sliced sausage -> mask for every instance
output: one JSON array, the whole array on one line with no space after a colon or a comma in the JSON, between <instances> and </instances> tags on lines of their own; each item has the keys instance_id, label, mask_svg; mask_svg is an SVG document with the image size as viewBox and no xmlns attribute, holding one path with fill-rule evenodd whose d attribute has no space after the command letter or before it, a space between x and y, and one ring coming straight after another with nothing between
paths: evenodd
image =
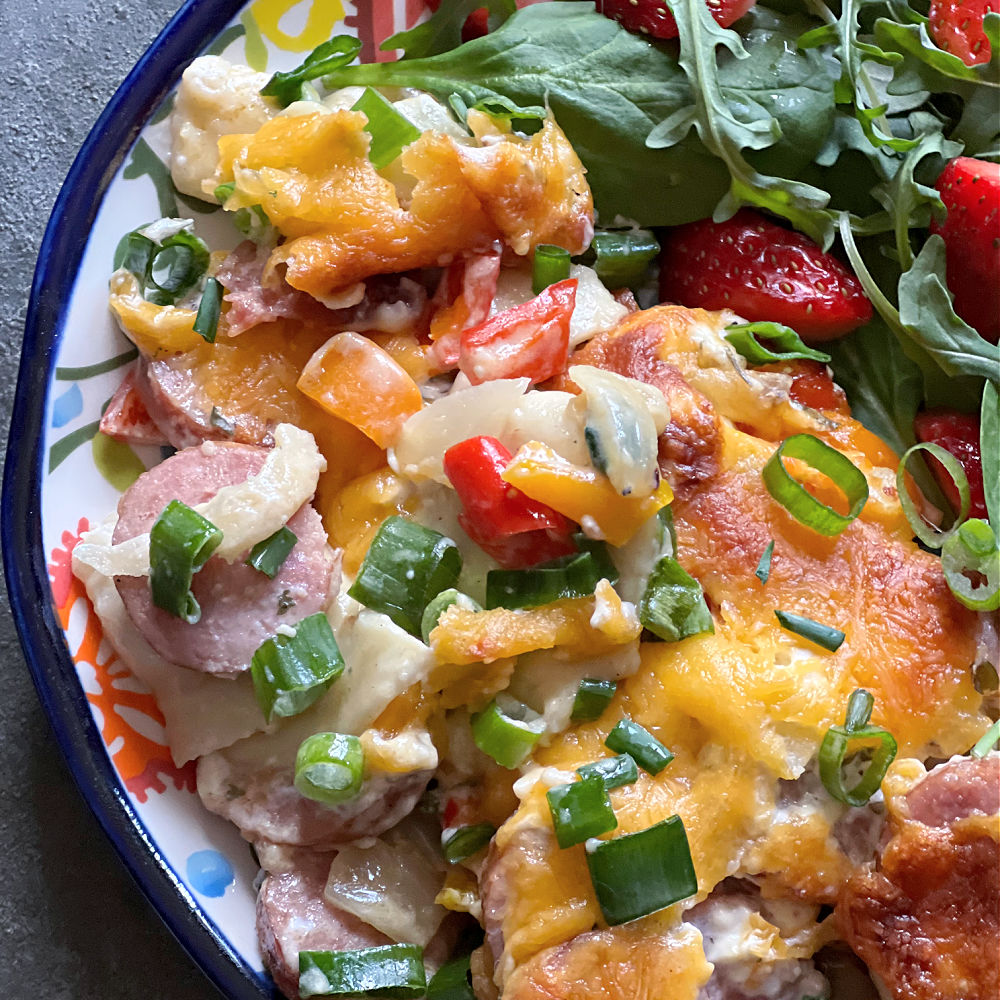
<instances>
[{"instance_id":1,"label":"sliced sausage","mask_svg":"<svg viewBox=\"0 0 1000 1000\"><path fill-rule=\"evenodd\" d=\"M1000 782L1000 756L994 755L984 760L966 759L950 762L930 774L907 795L910 817L902 821L883 850L878 870L863 871L850 879L842 889L836 912L843 937L886 987L890 995L908 1000L996 1000L1000 978L1000 954L996 945L1000 928L1000 850L996 819L997 787Z\"/></svg>"},{"instance_id":2,"label":"sliced sausage","mask_svg":"<svg viewBox=\"0 0 1000 1000\"><path fill-rule=\"evenodd\" d=\"M300 850L292 853L283 871L269 874L262 883L257 900L256 921L259 945L266 965L279 989L291 1000L298 999L298 959L300 951L342 951L374 947L392 943L391 939L351 914L332 905L323 895L333 854ZM446 961L466 922L457 914L449 914L423 953L429 976Z\"/></svg>"},{"instance_id":3,"label":"sliced sausage","mask_svg":"<svg viewBox=\"0 0 1000 1000\"><path fill-rule=\"evenodd\" d=\"M310 505L304 505L287 523L298 540L273 580L239 560L229 564L219 557L212 557L193 579L192 590L201 607L201 619L190 625L152 604L148 578L118 577L115 583L131 618L151 646L171 663L212 674L234 676L248 669L254 651L283 624L290 625L326 607L331 590L339 585L339 562L327 543L321 519ZM147 531L172 498L194 507L212 498L221 488L242 482L262 468L267 450L239 444L208 443L198 448L182 451L143 474L123 496L118 505L119 519L113 537L115 544Z\"/></svg>"},{"instance_id":4,"label":"sliced sausage","mask_svg":"<svg viewBox=\"0 0 1000 1000\"><path fill-rule=\"evenodd\" d=\"M281 992L292 1000L298 997L299 951L352 950L390 944L389 938L352 915L331 905L323 895L333 854L298 852L294 871L268 875L260 887L256 907L256 922L259 945L267 968Z\"/></svg>"},{"instance_id":5,"label":"sliced sausage","mask_svg":"<svg viewBox=\"0 0 1000 1000\"><path fill-rule=\"evenodd\" d=\"M100 421L100 432L106 436L130 445L146 445L159 446L169 443L157 424L151 417L140 393L136 386L136 369L134 365L126 374L111 399Z\"/></svg>"},{"instance_id":6,"label":"sliced sausage","mask_svg":"<svg viewBox=\"0 0 1000 1000\"><path fill-rule=\"evenodd\" d=\"M302 796L294 786L294 761L275 763L264 744L268 737L250 737L260 746L261 758L249 751L245 741L231 750L222 750L202 757L198 762L197 783L199 795L207 808L233 822L247 841L264 840L279 844L328 848L367 836L376 836L393 826L413 810L433 774L428 770L397 774L376 772L366 777L361 793L354 799L333 807L326 806Z\"/></svg>"},{"instance_id":7,"label":"sliced sausage","mask_svg":"<svg viewBox=\"0 0 1000 1000\"><path fill-rule=\"evenodd\" d=\"M271 423L251 413L228 414L218 409L201 382L189 355L181 354L154 359L139 358L135 383L136 391L151 419L164 437L176 449L187 449L209 440L268 446L273 444Z\"/></svg>"}]
</instances>

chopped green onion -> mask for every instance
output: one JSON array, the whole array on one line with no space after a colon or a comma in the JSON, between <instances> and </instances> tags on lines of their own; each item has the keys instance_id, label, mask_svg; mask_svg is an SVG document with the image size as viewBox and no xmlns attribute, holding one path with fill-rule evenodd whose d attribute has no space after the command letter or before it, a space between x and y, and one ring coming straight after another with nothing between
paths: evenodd
<instances>
[{"instance_id":1,"label":"chopped green onion","mask_svg":"<svg viewBox=\"0 0 1000 1000\"><path fill-rule=\"evenodd\" d=\"M769 578L775 542L772 538L769 542L761 556L757 567L755 571L755 575L760 581L762 585L766 584Z\"/></svg>"},{"instance_id":2,"label":"chopped green onion","mask_svg":"<svg viewBox=\"0 0 1000 1000\"><path fill-rule=\"evenodd\" d=\"M455 959L444 964L435 974L429 983L427 989L426 1000L476 1000L471 984L470 973L470 955Z\"/></svg>"},{"instance_id":3,"label":"chopped green onion","mask_svg":"<svg viewBox=\"0 0 1000 1000\"><path fill-rule=\"evenodd\" d=\"M755 322L727 327L724 338L751 364L759 365L777 362L804 359L827 363L831 360L830 355L807 347L794 330L784 325L772 322ZM773 343L780 350L776 352L761 344L758 338L762 338Z\"/></svg>"},{"instance_id":4,"label":"chopped green onion","mask_svg":"<svg viewBox=\"0 0 1000 1000\"><path fill-rule=\"evenodd\" d=\"M874 697L866 689L856 689L849 697L845 718L844 727L848 734L852 734L868 725L874 706Z\"/></svg>"},{"instance_id":5,"label":"chopped green onion","mask_svg":"<svg viewBox=\"0 0 1000 1000\"><path fill-rule=\"evenodd\" d=\"M223 287L215 277L209 277L206 283L193 326L194 331L200 335L206 342L211 343L215 342L220 315Z\"/></svg>"},{"instance_id":6,"label":"chopped green onion","mask_svg":"<svg viewBox=\"0 0 1000 1000\"><path fill-rule=\"evenodd\" d=\"M492 570L488 572L486 586L486 607L490 609L501 607L510 609L529 608L547 604L560 599L585 597L592 594L601 577L597 561L591 552L579 552L528 569L518 570Z\"/></svg>"},{"instance_id":7,"label":"chopped green onion","mask_svg":"<svg viewBox=\"0 0 1000 1000\"><path fill-rule=\"evenodd\" d=\"M796 520L821 534L829 536L838 534L857 518L868 499L869 491L866 476L844 455L810 434L797 434L784 440L763 468L762 476L769 494ZM783 457L799 459L832 480L845 495L850 506L848 514L844 516L815 498L789 474L782 461Z\"/></svg>"},{"instance_id":8,"label":"chopped green onion","mask_svg":"<svg viewBox=\"0 0 1000 1000\"><path fill-rule=\"evenodd\" d=\"M616 753L628 755L649 774L656 775L666 767L674 758L672 752L642 726L627 718L622 718L611 731L605 741L605 746Z\"/></svg>"},{"instance_id":9,"label":"chopped green onion","mask_svg":"<svg viewBox=\"0 0 1000 1000\"><path fill-rule=\"evenodd\" d=\"M367 87L351 110L364 113L368 120L364 130L370 135L369 160L376 170L381 170L395 160L404 148L421 137L421 130L402 114L376 90Z\"/></svg>"},{"instance_id":10,"label":"chopped green onion","mask_svg":"<svg viewBox=\"0 0 1000 1000\"><path fill-rule=\"evenodd\" d=\"M970 506L970 489L964 469L958 459L942 447L930 442L921 442L908 449L901 458L896 473L896 486L900 505L914 534L929 548L938 549L953 535L967 518ZM960 509L951 528L943 532L928 524L918 511L906 486L905 479L906 466L910 456L919 451L926 451L942 465L953 481L960 497Z\"/></svg>"},{"instance_id":11,"label":"chopped green onion","mask_svg":"<svg viewBox=\"0 0 1000 1000\"><path fill-rule=\"evenodd\" d=\"M582 766L576 769L578 774L583 778L593 775L599 776L608 790L634 783L638 780L638 770L635 760L628 754L621 754L614 757L602 759Z\"/></svg>"},{"instance_id":12,"label":"chopped green onion","mask_svg":"<svg viewBox=\"0 0 1000 1000\"><path fill-rule=\"evenodd\" d=\"M397 625L416 636L421 636L422 618L428 604L441 592L455 586L463 563L455 542L437 532L419 525L396 514L383 522L371 544L355 581L348 592L351 597L370 608L387 615Z\"/></svg>"},{"instance_id":13,"label":"chopped green onion","mask_svg":"<svg viewBox=\"0 0 1000 1000\"><path fill-rule=\"evenodd\" d=\"M662 549L666 549L669 540L670 551L666 554L672 555L676 554L678 546L675 525L671 506L667 505L657 512L657 517L659 528L659 544Z\"/></svg>"},{"instance_id":14,"label":"chopped green onion","mask_svg":"<svg viewBox=\"0 0 1000 1000\"><path fill-rule=\"evenodd\" d=\"M611 557L607 543L602 540L592 539L579 531L572 536L578 550L582 552L590 552L595 562L599 578L605 579L613 585L618 582L620 575L618 568Z\"/></svg>"},{"instance_id":15,"label":"chopped green onion","mask_svg":"<svg viewBox=\"0 0 1000 1000\"><path fill-rule=\"evenodd\" d=\"M868 725L874 701L869 692L859 688L850 695L843 726L832 726L823 737L819 752L819 770L822 783L832 797L842 803L856 807L864 806L879 788L889 766L896 756L897 746L895 739L884 728ZM851 788L845 787L842 769L852 741L878 741L873 756L857 783Z\"/></svg>"},{"instance_id":16,"label":"chopped green onion","mask_svg":"<svg viewBox=\"0 0 1000 1000\"><path fill-rule=\"evenodd\" d=\"M835 628L825 625L807 617L780 610L775 610L775 615L783 628L800 636L831 652L835 652L845 640L845 633Z\"/></svg>"},{"instance_id":17,"label":"chopped green onion","mask_svg":"<svg viewBox=\"0 0 1000 1000\"><path fill-rule=\"evenodd\" d=\"M262 96L274 97L283 108L301 99L303 84L320 77L350 63L360 52L362 44L356 37L345 35L339 35L322 44L312 51L300 65L291 71L275 73L260 92Z\"/></svg>"},{"instance_id":18,"label":"chopped green onion","mask_svg":"<svg viewBox=\"0 0 1000 1000\"><path fill-rule=\"evenodd\" d=\"M558 844L565 849L617 828L617 823L604 782L600 775L592 774L570 783L552 787L546 792L546 796Z\"/></svg>"},{"instance_id":19,"label":"chopped green onion","mask_svg":"<svg viewBox=\"0 0 1000 1000\"><path fill-rule=\"evenodd\" d=\"M596 232L590 245L596 256L594 269L604 285L611 289L636 286L642 283L650 264L660 252L660 245L651 231L642 229Z\"/></svg>"},{"instance_id":20,"label":"chopped green onion","mask_svg":"<svg viewBox=\"0 0 1000 1000\"><path fill-rule=\"evenodd\" d=\"M220 204L224 204L235 192L235 182L232 181L217 185L213 192L216 199Z\"/></svg>"},{"instance_id":21,"label":"chopped green onion","mask_svg":"<svg viewBox=\"0 0 1000 1000\"><path fill-rule=\"evenodd\" d=\"M124 268L135 276L145 298L157 305L172 305L201 280L209 264L210 252L204 241L185 228L191 224L181 220L160 220L168 225L163 238L158 241L146 235L157 223L129 233L122 237L116 249L113 262L115 269Z\"/></svg>"},{"instance_id":22,"label":"chopped green onion","mask_svg":"<svg viewBox=\"0 0 1000 1000\"><path fill-rule=\"evenodd\" d=\"M469 596L454 588L450 588L441 592L430 601L424 611L421 620L421 635L424 643L429 645L431 633L446 610L456 604L463 608L476 611L482 610L481 605Z\"/></svg>"},{"instance_id":23,"label":"chopped green onion","mask_svg":"<svg viewBox=\"0 0 1000 1000\"><path fill-rule=\"evenodd\" d=\"M507 97L499 94L495 94L476 103L472 108L495 119L507 121L528 120L541 121L545 119L547 114L546 109L541 106L520 106ZM464 117L461 123L465 123ZM459 95L451 95L455 97Z\"/></svg>"},{"instance_id":24,"label":"chopped green onion","mask_svg":"<svg viewBox=\"0 0 1000 1000\"><path fill-rule=\"evenodd\" d=\"M313 734L300 744L296 757L294 783L296 788L304 797L329 805L335 805L357 797L362 787L364 764L364 755L361 743L357 736L328 732Z\"/></svg>"},{"instance_id":25,"label":"chopped green onion","mask_svg":"<svg viewBox=\"0 0 1000 1000\"><path fill-rule=\"evenodd\" d=\"M253 546L246 563L272 579L275 577L296 543L298 538L287 526L283 526L274 533Z\"/></svg>"},{"instance_id":26,"label":"chopped green onion","mask_svg":"<svg viewBox=\"0 0 1000 1000\"><path fill-rule=\"evenodd\" d=\"M408 1000L424 997L427 987L422 948L412 944L392 944L346 951L300 951L299 956L299 996L304 998L312 996L353 996L364 994Z\"/></svg>"},{"instance_id":27,"label":"chopped green onion","mask_svg":"<svg viewBox=\"0 0 1000 1000\"><path fill-rule=\"evenodd\" d=\"M970 755L977 758L981 758L987 756L997 745L1000 740L1000 719L993 724L971 750Z\"/></svg>"},{"instance_id":28,"label":"chopped green onion","mask_svg":"<svg viewBox=\"0 0 1000 1000\"><path fill-rule=\"evenodd\" d=\"M497 830L489 822L461 827L455 830L443 841L442 846L445 859L451 863L456 863L471 857L487 846Z\"/></svg>"},{"instance_id":29,"label":"chopped green onion","mask_svg":"<svg viewBox=\"0 0 1000 1000\"><path fill-rule=\"evenodd\" d=\"M314 703L343 672L344 662L326 616L317 612L297 623L294 636L276 635L264 641L251 658L251 674L258 702L268 722L275 716L286 717L297 715Z\"/></svg>"},{"instance_id":30,"label":"chopped green onion","mask_svg":"<svg viewBox=\"0 0 1000 1000\"><path fill-rule=\"evenodd\" d=\"M571 715L571 722L590 721L597 719L612 701L618 685L614 681L591 678L586 678L581 681L575 697Z\"/></svg>"},{"instance_id":31,"label":"chopped green onion","mask_svg":"<svg viewBox=\"0 0 1000 1000\"><path fill-rule=\"evenodd\" d=\"M699 583L687 573L673 557L664 555L658 560L650 574L639 607L639 620L644 627L665 641L675 641L704 632L714 632L714 624Z\"/></svg>"},{"instance_id":32,"label":"chopped green onion","mask_svg":"<svg viewBox=\"0 0 1000 1000\"><path fill-rule=\"evenodd\" d=\"M941 562L946 582L955 598L967 608L977 611L994 611L1000 608L1000 550L994 530L985 521L975 518L965 521L946 541L942 549ZM976 583L970 578L970 574L978 576Z\"/></svg>"},{"instance_id":33,"label":"chopped green onion","mask_svg":"<svg viewBox=\"0 0 1000 1000\"><path fill-rule=\"evenodd\" d=\"M540 244L535 247L533 258L532 286L534 295L540 294L544 289L569 277L571 261L569 252L562 247L550 244Z\"/></svg>"},{"instance_id":34,"label":"chopped green onion","mask_svg":"<svg viewBox=\"0 0 1000 1000\"><path fill-rule=\"evenodd\" d=\"M587 861L598 902L606 922L613 926L643 917L697 893L697 880L683 823L679 816L675 815L643 831L598 843L587 851Z\"/></svg>"},{"instance_id":35,"label":"chopped green onion","mask_svg":"<svg viewBox=\"0 0 1000 1000\"><path fill-rule=\"evenodd\" d=\"M502 692L485 710L473 716L471 721L473 737L476 746L502 766L511 769L516 767L527 758L546 730L543 718L531 709Z\"/></svg>"},{"instance_id":36,"label":"chopped green onion","mask_svg":"<svg viewBox=\"0 0 1000 1000\"><path fill-rule=\"evenodd\" d=\"M177 500L170 500L150 529L150 584L152 600L155 605L190 624L200 621L201 609L190 588L194 574L202 568L223 539L223 532L196 511Z\"/></svg>"}]
</instances>

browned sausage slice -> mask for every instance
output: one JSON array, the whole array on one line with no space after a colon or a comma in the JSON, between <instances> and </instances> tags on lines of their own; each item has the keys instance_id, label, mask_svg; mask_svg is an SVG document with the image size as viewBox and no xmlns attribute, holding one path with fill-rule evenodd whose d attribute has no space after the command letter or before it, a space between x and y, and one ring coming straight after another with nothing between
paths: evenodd
<instances>
[{"instance_id":1,"label":"browned sausage slice","mask_svg":"<svg viewBox=\"0 0 1000 1000\"><path fill-rule=\"evenodd\" d=\"M201 620L192 625L153 605L147 578L116 577L117 588L133 622L154 649L170 662L215 675L234 676L247 669L254 651L283 624L290 626L325 607L339 571L338 561L328 545L319 515L308 503L293 515L287 526L298 537L295 545L273 580L239 560L231 564L216 555L195 576L191 588L201 607ZM221 488L242 482L261 469L268 451L247 445L209 442L198 448L184 450L144 473L122 497L118 506L119 519L113 537L114 544L148 531L167 503L174 498L192 507L211 499Z\"/></svg>"},{"instance_id":2,"label":"browned sausage slice","mask_svg":"<svg viewBox=\"0 0 1000 1000\"><path fill-rule=\"evenodd\" d=\"M298 957L300 951L353 950L390 944L389 938L352 915L333 906L326 900L323 893L333 855L303 851L296 854L294 871L268 875L261 886L256 904L256 921L259 944L265 963L279 989L292 1000L298 997Z\"/></svg>"},{"instance_id":3,"label":"browned sausage slice","mask_svg":"<svg viewBox=\"0 0 1000 1000\"><path fill-rule=\"evenodd\" d=\"M250 737L260 745L261 756L248 752L246 744L207 755L199 760L197 776L198 792L207 808L234 823L248 840L326 849L367 836L376 836L393 826L410 813L423 793L432 775L430 770L393 774L377 772L367 777L360 793L356 798L332 807L322 805L301 795L295 787L293 761L287 765L269 760L264 736Z\"/></svg>"}]
</instances>

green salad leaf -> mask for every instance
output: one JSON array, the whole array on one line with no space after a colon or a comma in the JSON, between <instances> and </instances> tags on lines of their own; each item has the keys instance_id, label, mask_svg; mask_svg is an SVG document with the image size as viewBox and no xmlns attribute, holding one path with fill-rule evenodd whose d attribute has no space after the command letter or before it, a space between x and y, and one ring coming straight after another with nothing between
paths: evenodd
<instances>
[{"instance_id":1,"label":"green salad leaf","mask_svg":"<svg viewBox=\"0 0 1000 1000\"><path fill-rule=\"evenodd\" d=\"M515 0L450 0L442 4L428 19L408 30L396 33L383 42L380 47L382 51L403 50L404 58L413 59L433 56L451 50L461 44L462 27L469 16L478 9L486 7L489 13L489 27L491 31L496 30L516 9Z\"/></svg>"}]
</instances>

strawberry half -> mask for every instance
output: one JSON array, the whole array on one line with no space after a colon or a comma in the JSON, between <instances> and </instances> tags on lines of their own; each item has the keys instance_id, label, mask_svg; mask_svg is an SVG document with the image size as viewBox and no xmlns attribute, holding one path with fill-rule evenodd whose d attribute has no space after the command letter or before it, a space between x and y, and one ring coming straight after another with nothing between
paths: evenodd
<instances>
[{"instance_id":1,"label":"strawberry half","mask_svg":"<svg viewBox=\"0 0 1000 1000\"><path fill-rule=\"evenodd\" d=\"M630 31L662 39L676 38L678 34L676 22L664 0L596 0L597 11L617 21ZM707 0L709 11L721 26L728 27L749 11L757 0Z\"/></svg>"},{"instance_id":2,"label":"strawberry half","mask_svg":"<svg viewBox=\"0 0 1000 1000\"><path fill-rule=\"evenodd\" d=\"M869 321L873 310L857 279L845 265L805 236L772 223L753 210L743 209L725 223L703 220L671 229L664 240L661 259L660 300L714 310L728 308L750 321L775 321L794 328L805 341L814 343L834 339Z\"/></svg>"},{"instance_id":3,"label":"strawberry half","mask_svg":"<svg viewBox=\"0 0 1000 1000\"><path fill-rule=\"evenodd\" d=\"M991 47L983 29L983 21L986 13L1000 10L997 0L932 0L929 10L929 31L935 43L941 48L957 56L970 66L988 62L991 55Z\"/></svg>"},{"instance_id":4,"label":"strawberry half","mask_svg":"<svg viewBox=\"0 0 1000 1000\"><path fill-rule=\"evenodd\" d=\"M980 437L980 422L976 416L945 409L924 411L914 420L914 431L918 441L937 444L956 458L962 466L968 481L970 493L969 517L987 518L984 492ZM949 474L937 460L925 454L929 466L955 512L958 513L960 505L958 492Z\"/></svg>"},{"instance_id":5,"label":"strawberry half","mask_svg":"<svg viewBox=\"0 0 1000 1000\"><path fill-rule=\"evenodd\" d=\"M955 312L990 342L997 343L1000 338L1000 165L967 157L959 157L949 162L938 179L936 187L947 210L947 217L942 223L932 222L931 230L941 235L945 242L947 284L953 294Z\"/></svg>"}]
</instances>

